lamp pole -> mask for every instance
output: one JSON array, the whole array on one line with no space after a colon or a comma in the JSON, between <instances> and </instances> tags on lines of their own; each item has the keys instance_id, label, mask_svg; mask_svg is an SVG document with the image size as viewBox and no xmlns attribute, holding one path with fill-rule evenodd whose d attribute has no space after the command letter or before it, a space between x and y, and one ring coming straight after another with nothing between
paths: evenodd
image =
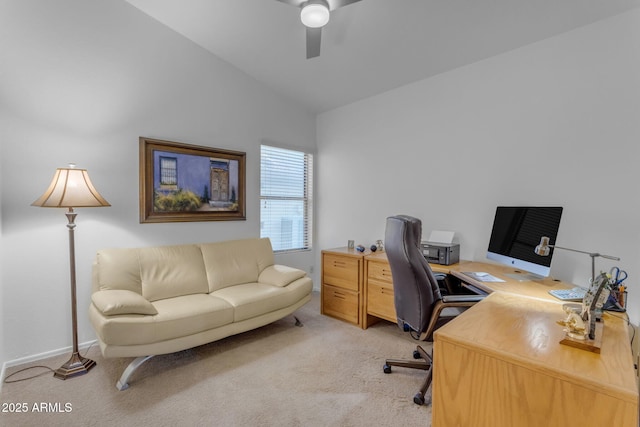
<instances>
[{"instance_id":1,"label":"lamp pole","mask_svg":"<svg viewBox=\"0 0 640 427\"><path fill-rule=\"evenodd\" d=\"M77 325L77 307L76 284L75 247L75 240L74 231L76 226L75 219L77 215L71 206L65 214L69 220L67 226L69 233L70 278L71 297L73 345L72 354L69 360L54 372L54 377L64 380L71 377L85 374L96 365L95 361L81 356L79 353Z\"/></svg>"},{"instance_id":2,"label":"lamp pole","mask_svg":"<svg viewBox=\"0 0 640 427\"><path fill-rule=\"evenodd\" d=\"M566 250L579 253L588 254L591 258L591 284L595 279L595 258L600 257L616 261L620 261L621 258L608 255L597 253L584 251L553 245L547 245L551 248L554 248Z\"/></svg>"}]
</instances>

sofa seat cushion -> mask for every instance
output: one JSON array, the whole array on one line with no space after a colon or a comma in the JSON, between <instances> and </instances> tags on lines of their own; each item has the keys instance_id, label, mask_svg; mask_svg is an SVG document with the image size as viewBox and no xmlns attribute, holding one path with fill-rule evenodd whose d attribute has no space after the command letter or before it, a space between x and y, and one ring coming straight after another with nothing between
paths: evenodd
<instances>
[{"instance_id":1,"label":"sofa seat cushion","mask_svg":"<svg viewBox=\"0 0 640 427\"><path fill-rule=\"evenodd\" d=\"M234 310L233 306L224 300L207 294L193 294L152 302L158 314L145 316L141 315L101 316L98 321L104 323L100 325L93 325L104 343L110 345L138 345L155 343L186 336L233 323Z\"/></svg>"},{"instance_id":2,"label":"sofa seat cushion","mask_svg":"<svg viewBox=\"0 0 640 427\"><path fill-rule=\"evenodd\" d=\"M282 287L259 283L248 283L225 288L215 291L211 295L225 300L234 307L234 322L238 322L284 308L292 305L304 298L312 291L312 282L310 278L306 277L294 282L285 287Z\"/></svg>"}]
</instances>

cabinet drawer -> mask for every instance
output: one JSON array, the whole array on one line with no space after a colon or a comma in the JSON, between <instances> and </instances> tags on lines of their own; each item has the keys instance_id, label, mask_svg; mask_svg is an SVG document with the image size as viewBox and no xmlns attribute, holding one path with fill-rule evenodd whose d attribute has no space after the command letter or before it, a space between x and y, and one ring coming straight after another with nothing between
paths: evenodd
<instances>
[{"instance_id":1,"label":"cabinet drawer","mask_svg":"<svg viewBox=\"0 0 640 427\"><path fill-rule=\"evenodd\" d=\"M374 281L368 281L367 294L367 313L396 323L396 315L394 303L394 294L393 287L383 283Z\"/></svg>"},{"instance_id":2,"label":"cabinet drawer","mask_svg":"<svg viewBox=\"0 0 640 427\"><path fill-rule=\"evenodd\" d=\"M327 285L322 285L322 300L323 314L339 318L355 324L359 324L359 316L358 293L351 291L342 289Z\"/></svg>"},{"instance_id":3,"label":"cabinet drawer","mask_svg":"<svg viewBox=\"0 0 640 427\"><path fill-rule=\"evenodd\" d=\"M392 288L392 275L390 267L387 263L373 262L368 262L367 267L368 271L367 272L369 280L373 279L378 281L391 284Z\"/></svg>"},{"instance_id":4,"label":"cabinet drawer","mask_svg":"<svg viewBox=\"0 0 640 427\"><path fill-rule=\"evenodd\" d=\"M323 284L327 284L359 292L360 260L356 258L342 257L329 254L325 254L323 258Z\"/></svg>"}]
</instances>

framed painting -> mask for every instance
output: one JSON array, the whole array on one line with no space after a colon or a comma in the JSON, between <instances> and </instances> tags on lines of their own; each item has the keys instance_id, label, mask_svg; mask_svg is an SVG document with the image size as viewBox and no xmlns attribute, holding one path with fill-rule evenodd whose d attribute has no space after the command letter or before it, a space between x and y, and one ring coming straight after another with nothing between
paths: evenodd
<instances>
[{"instance_id":1,"label":"framed painting","mask_svg":"<svg viewBox=\"0 0 640 427\"><path fill-rule=\"evenodd\" d=\"M245 220L245 167L246 153L235 151L139 137L140 159L140 223L203 221Z\"/></svg>"}]
</instances>

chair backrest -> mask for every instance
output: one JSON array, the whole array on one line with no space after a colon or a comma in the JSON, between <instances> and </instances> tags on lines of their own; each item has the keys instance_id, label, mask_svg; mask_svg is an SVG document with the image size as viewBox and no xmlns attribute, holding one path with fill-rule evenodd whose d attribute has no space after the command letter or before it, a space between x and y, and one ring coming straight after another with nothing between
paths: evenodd
<instances>
[{"instance_id":1,"label":"chair backrest","mask_svg":"<svg viewBox=\"0 0 640 427\"><path fill-rule=\"evenodd\" d=\"M420 247L422 231L422 225L419 219L405 215L398 215L387 218L385 234L385 249L391 270L394 287L394 300L398 324L402 329L406 325L420 334L426 330L429 324L434 304L442 298L437 281Z\"/></svg>"}]
</instances>

